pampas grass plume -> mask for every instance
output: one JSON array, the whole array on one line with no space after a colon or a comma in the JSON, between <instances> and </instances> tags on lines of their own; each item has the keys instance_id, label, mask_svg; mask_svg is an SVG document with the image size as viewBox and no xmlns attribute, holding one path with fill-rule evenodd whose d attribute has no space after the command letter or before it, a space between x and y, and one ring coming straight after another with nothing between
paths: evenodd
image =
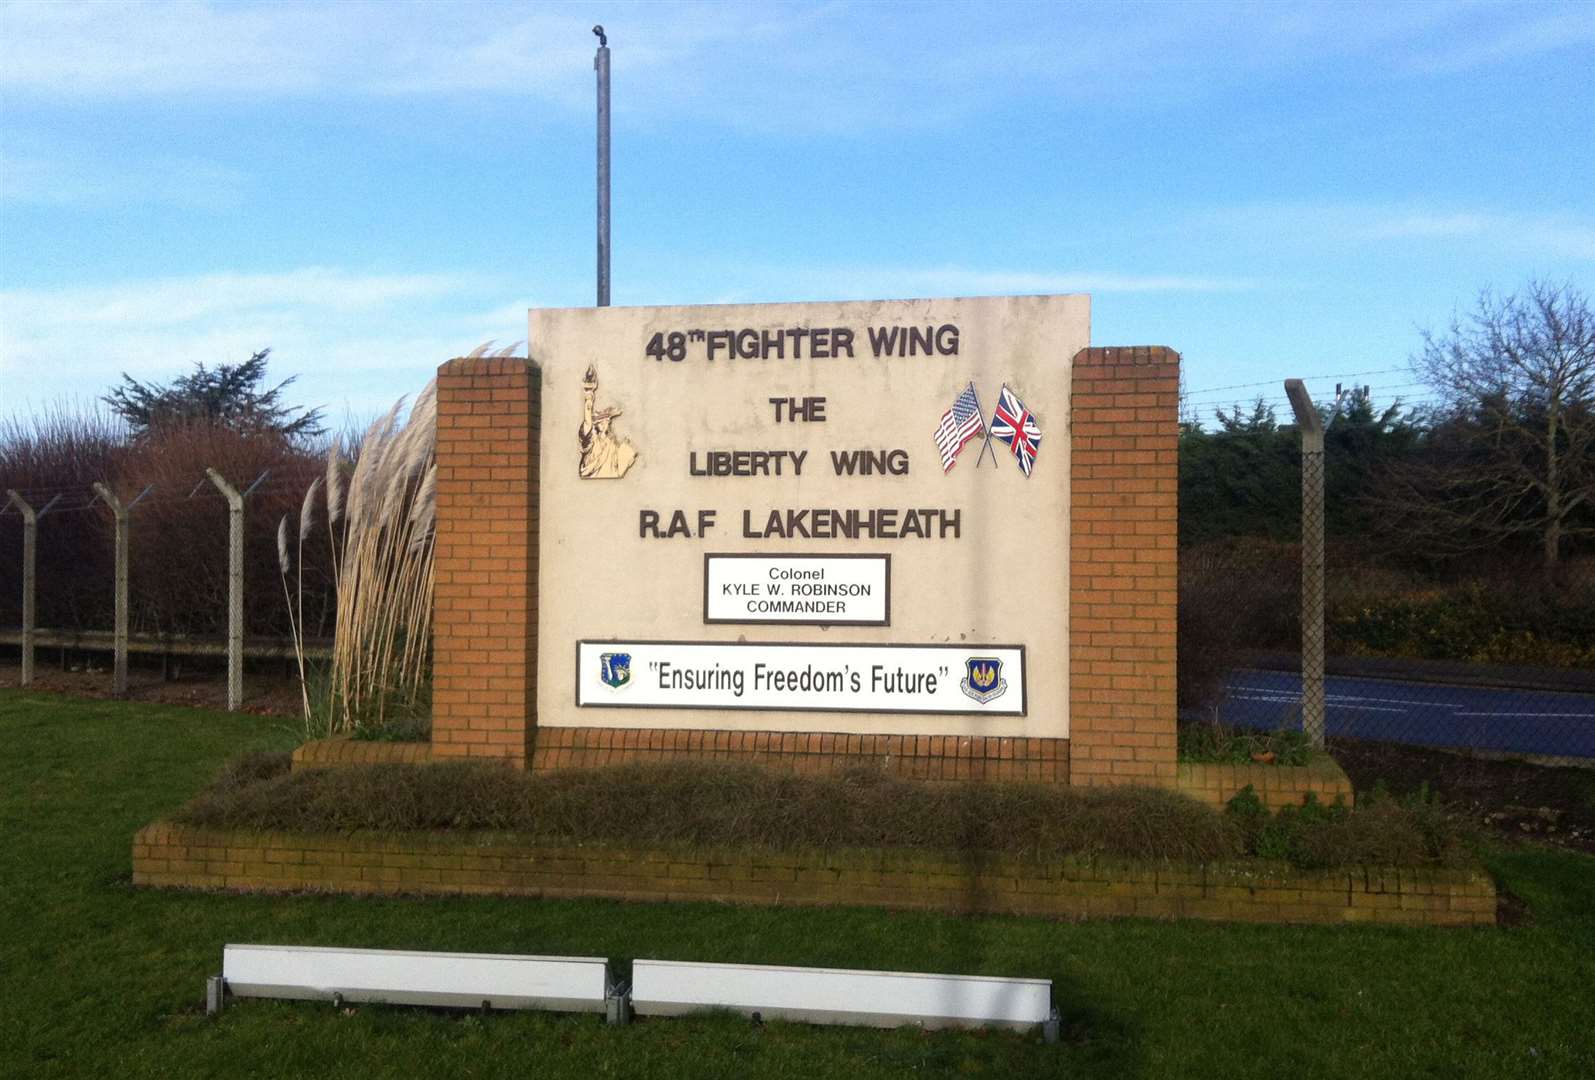
<instances>
[{"instance_id":1,"label":"pampas grass plume","mask_svg":"<svg viewBox=\"0 0 1595 1080\"><path fill-rule=\"evenodd\" d=\"M323 481L318 477L308 488L302 503L299 527L299 540L301 545L310 533L313 523L314 501Z\"/></svg>"},{"instance_id":2,"label":"pampas grass plume","mask_svg":"<svg viewBox=\"0 0 1595 1080\"><path fill-rule=\"evenodd\" d=\"M290 560L288 550L288 521L287 516L283 515L279 522L277 533L277 546L279 562L282 574L287 575L290 570Z\"/></svg>"},{"instance_id":3,"label":"pampas grass plume","mask_svg":"<svg viewBox=\"0 0 1595 1080\"><path fill-rule=\"evenodd\" d=\"M341 454L341 438L334 438L329 449L326 471L326 492L329 527L336 525L343 513L343 484Z\"/></svg>"}]
</instances>

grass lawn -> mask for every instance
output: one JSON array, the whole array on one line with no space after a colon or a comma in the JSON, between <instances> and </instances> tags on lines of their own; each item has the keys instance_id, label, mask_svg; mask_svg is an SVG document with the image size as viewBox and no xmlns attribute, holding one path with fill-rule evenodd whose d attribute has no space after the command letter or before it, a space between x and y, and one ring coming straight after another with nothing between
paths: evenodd
<instances>
[{"instance_id":1,"label":"grass lawn","mask_svg":"<svg viewBox=\"0 0 1595 1080\"><path fill-rule=\"evenodd\" d=\"M280 719L0 691L0 1075L9 1076L636 1076L890 1076L918 1074L1221 1077L1589 1076L1595 1073L1595 857L1528 849L1494 851L1489 867L1530 909L1528 924L1501 930L1314 929L1125 921L1072 924L1020 918L966 918L881 912L481 899L377 899L243 896L136 891L130 887L130 836L195 793L233 753L293 745L294 728ZM1008 1034L894 1032L749 1023L722 1015L606 1028L599 1018L525 1014L477 1015L406 1009L243 1001L213 1023L201 1009L203 978L217 970L227 941L611 956L624 964L636 956L1051 977L1065 1021L1065 1042L1053 1047Z\"/></svg>"}]
</instances>

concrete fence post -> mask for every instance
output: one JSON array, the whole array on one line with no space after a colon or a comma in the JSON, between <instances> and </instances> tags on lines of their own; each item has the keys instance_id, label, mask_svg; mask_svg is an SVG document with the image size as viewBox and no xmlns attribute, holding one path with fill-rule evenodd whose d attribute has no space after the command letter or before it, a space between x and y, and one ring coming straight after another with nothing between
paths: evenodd
<instances>
[{"instance_id":1,"label":"concrete fence post","mask_svg":"<svg viewBox=\"0 0 1595 1080\"><path fill-rule=\"evenodd\" d=\"M264 472L243 492L239 492L212 467L205 467L206 476L227 500L229 511L228 612L228 686L227 711L237 711L242 705L244 580L243 559L244 528L244 502L269 474L269 470ZM197 493L203 482L190 495Z\"/></svg>"},{"instance_id":2,"label":"concrete fence post","mask_svg":"<svg viewBox=\"0 0 1595 1080\"><path fill-rule=\"evenodd\" d=\"M131 510L152 490L153 485L148 486L134 499L125 506L103 482L93 482L92 487L97 497L103 500L112 511L115 521L115 590L113 692L115 697L125 697L128 688L129 561L128 550L129 517Z\"/></svg>"},{"instance_id":3,"label":"concrete fence post","mask_svg":"<svg viewBox=\"0 0 1595 1080\"><path fill-rule=\"evenodd\" d=\"M1325 741L1326 707L1324 681L1325 653L1325 521L1324 468L1325 446L1322 421L1302 381L1291 378L1284 383L1302 438L1302 639L1301 648L1303 729L1314 747L1322 749Z\"/></svg>"},{"instance_id":4,"label":"concrete fence post","mask_svg":"<svg viewBox=\"0 0 1595 1080\"><path fill-rule=\"evenodd\" d=\"M7 507L15 504L23 520L22 621L22 652L20 685L25 688L33 682L36 627L36 581L37 521L48 513L61 496L57 494L38 512L14 489L7 489Z\"/></svg>"}]
</instances>

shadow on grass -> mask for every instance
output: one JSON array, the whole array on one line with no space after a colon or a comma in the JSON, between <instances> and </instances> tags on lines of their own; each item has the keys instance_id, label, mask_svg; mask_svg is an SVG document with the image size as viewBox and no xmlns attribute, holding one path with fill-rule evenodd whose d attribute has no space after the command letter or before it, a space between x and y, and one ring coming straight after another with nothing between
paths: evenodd
<instances>
[{"instance_id":1,"label":"shadow on grass","mask_svg":"<svg viewBox=\"0 0 1595 1080\"><path fill-rule=\"evenodd\" d=\"M1099 1006L1084 988L1084 983L1065 972L1029 973L998 970L987 936L1003 917L986 914L998 908L996 890L991 886L992 851L978 840L979 829L975 822L967 822L957 850L964 886L947 953L959 974L988 974L1006 977L1043 977L1052 979L1052 1003L1059 1021L1059 1044L1051 1050L1059 1055L1058 1070L1063 1072L1065 1056L1070 1075L1110 1075L1116 1077L1140 1075L1142 1062L1138 1025ZM998 1012L1013 1004L1018 994L1017 987L998 1002ZM1068 923L1057 922L1059 934L1068 933Z\"/></svg>"}]
</instances>

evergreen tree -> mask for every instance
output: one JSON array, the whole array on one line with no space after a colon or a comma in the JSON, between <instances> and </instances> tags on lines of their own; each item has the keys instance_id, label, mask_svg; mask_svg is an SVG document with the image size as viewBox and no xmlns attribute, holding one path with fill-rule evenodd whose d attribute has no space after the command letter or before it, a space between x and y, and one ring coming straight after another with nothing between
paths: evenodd
<instances>
[{"instance_id":1,"label":"evergreen tree","mask_svg":"<svg viewBox=\"0 0 1595 1080\"><path fill-rule=\"evenodd\" d=\"M173 424L201 422L244 431L275 434L290 439L318 437L323 431L321 409L301 409L283 403L282 392L297 379L293 375L269 389L263 388L270 349L263 349L241 364L221 364L212 369L199 362L192 373L179 377L169 384L139 382L124 372L121 383L101 399L130 425L136 437Z\"/></svg>"}]
</instances>

